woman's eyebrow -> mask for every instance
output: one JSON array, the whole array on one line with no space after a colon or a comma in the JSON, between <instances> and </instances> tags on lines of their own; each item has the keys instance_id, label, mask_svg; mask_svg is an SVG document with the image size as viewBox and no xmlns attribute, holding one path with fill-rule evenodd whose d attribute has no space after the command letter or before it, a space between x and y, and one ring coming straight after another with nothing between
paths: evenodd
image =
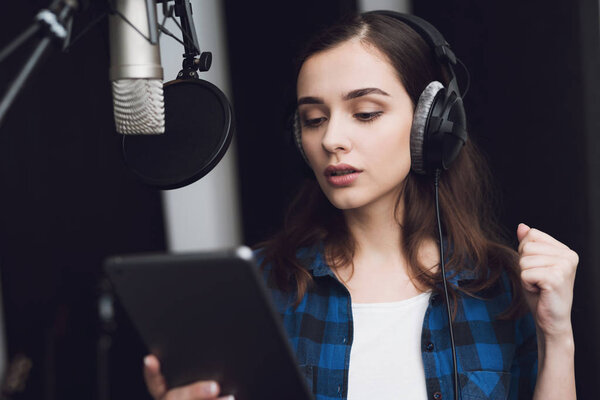
<instances>
[{"instance_id":1,"label":"woman's eyebrow","mask_svg":"<svg viewBox=\"0 0 600 400\"><path fill-rule=\"evenodd\" d=\"M359 89L353 90L343 96L343 100L346 101L371 94L377 94L385 96L389 96L389 94L382 90L378 88L363 88ZM324 100L319 97L308 96L302 97L296 102L298 106L305 104L324 104Z\"/></svg>"},{"instance_id":2,"label":"woman's eyebrow","mask_svg":"<svg viewBox=\"0 0 600 400\"><path fill-rule=\"evenodd\" d=\"M361 89L358 89L351 91L345 95L343 97L344 100L349 100L357 98L363 96L371 94L377 94L387 96L389 96L389 94L382 90L378 88L365 88Z\"/></svg>"},{"instance_id":3,"label":"woman's eyebrow","mask_svg":"<svg viewBox=\"0 0 600 400\"><path fill-rule=\"evenodd\" d=\"M297 100L297 106L299 106L305 104L324 104L324 102L322 98L317 97L307 96L308 97L303 97Z\"/></svg>"}]
</instances>

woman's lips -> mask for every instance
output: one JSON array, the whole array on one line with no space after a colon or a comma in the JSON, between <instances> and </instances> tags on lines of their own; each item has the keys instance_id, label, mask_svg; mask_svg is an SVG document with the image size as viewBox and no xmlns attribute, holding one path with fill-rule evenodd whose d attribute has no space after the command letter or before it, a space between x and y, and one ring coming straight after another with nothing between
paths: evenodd
<instances>
[{"instance_id":1,"label":"woman's lips","mask_svg":"<svg viewBox=\"0 0 600 400\"><path fill-rule=\"evenodd\" d=\"M336 165L330 165L325 169L324 174L327 180L331 185L339 187L347 186L354 182L362 171L350 165L346 164L340 164Z\"/></svg>"},{"instance_id":2,"label":"woman's lips","mask_svg":"<svg viewBox=\"0 0 600 400\"><path fill-rule=\"evenodd\" d=\"M337 176L333 175L327 176L327 181L334 186L347 186L351 184L359 175L362 172L354 172L345 175L341 175Z\"/></svg>"}]
</instances>

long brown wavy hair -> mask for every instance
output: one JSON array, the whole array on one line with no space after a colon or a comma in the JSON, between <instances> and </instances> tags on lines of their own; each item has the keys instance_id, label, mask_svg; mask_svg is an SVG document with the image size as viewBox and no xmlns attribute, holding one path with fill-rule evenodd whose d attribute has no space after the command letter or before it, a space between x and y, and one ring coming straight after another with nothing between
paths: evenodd
<instances>
[{"instance_id":1,"label":"long brown wavy hair","mask_svg":"<svg viewBox=\"0 0 600 400\"><path fill-rule=\"evenodd\" d=\"M476 297L481 297L481 293L497 284L503 271L507 274L512 287L513 296L512 303L500 318L510 318L523 312L523 301L516 252L503 243L502 231L493 214L495 195L486 161L472 141L468 141L450 168L441 175L439 190L440 209L445 238L451 251L446 266L454 274L468 267L476 269L477 278L460 287L449 285L450 296L455 307L457 291ZM299 261L296 256L298 249L322 244L325 250L325 259L332 269L353 265L356 244L347 227L342 211L334 207L326 198L315 180L306 180L288 209L282 230L269 240L257 245L262 248L263 265L271 264L274 281L282 290L295 290L298 305L312 283L312 276ZM346 19L322 32L309 43L297 61L297 74L305 60L312 55L332 48L348 40L358 38L366 45L373 46L386 55L415 105L421 93L430 81L436 80L447 83L447 77L433 57L432 50L422 37L404 23L393 18L375 14L360 14ZM432 272L419 261L419 250L426 241L437 237L433 179L429 176L418 175L411 171L405 180L402 194L395 208L403 210L401 247L408 263L409 275L422 288L438 291L442 281L441 270Z\"/></svg>"}]
</instances>

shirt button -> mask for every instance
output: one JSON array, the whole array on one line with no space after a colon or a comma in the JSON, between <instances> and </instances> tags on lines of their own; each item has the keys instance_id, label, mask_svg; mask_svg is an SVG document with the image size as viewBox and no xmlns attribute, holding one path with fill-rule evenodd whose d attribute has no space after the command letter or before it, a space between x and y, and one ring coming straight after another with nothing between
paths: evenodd
<instances>
[{"instance_id":1,"label":"shirt button","mask_svg":"<svg viewBox=\"0 0 600 400\"><path fill-rule=\"evenodd\" d=\"M434 350L434 344L430 342L428 342L425 346L426 351L431 352Z\"/></svg>"},{"instance_id":2,"label":"shirt button","mask_svg":"<svg viewBox=\"0 0 600 400\"><path fill-rule=\"evenodd\" d=\"M345 336L342 341L343 344L346 344L347 343L347 339Z\"/></svg>"},{"instance_id":3,"label":"shirt button","mask_svg":"<svg viewBox=\"0 0 600 400\"><path fill-rule=\"evenodd\" d=\"M436 400L441 400L442 398L442 394L440 392L436 392L433 394L433 398Z\"/></svg>"}]
</instances>

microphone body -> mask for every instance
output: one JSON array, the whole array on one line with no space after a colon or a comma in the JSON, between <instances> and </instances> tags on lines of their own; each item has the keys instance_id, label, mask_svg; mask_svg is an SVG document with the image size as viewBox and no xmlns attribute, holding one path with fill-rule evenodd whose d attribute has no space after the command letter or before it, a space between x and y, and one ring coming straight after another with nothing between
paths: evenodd
<instances>
[{"instance_id":1,"label":"microphone body","mask_svg":"<svg viewBox=\"0 0 600 400\"><path fill-rule=\"evenodd\" d=\"M156 8L154 1L138 0L113 0L114 12L109 16L110 65L109 75L112 86L115 124L117 132L124 134L163 134L165 129L165 116L163 90L163 69L161 64L156 21Z\"/></svg>"}]
</instances>

